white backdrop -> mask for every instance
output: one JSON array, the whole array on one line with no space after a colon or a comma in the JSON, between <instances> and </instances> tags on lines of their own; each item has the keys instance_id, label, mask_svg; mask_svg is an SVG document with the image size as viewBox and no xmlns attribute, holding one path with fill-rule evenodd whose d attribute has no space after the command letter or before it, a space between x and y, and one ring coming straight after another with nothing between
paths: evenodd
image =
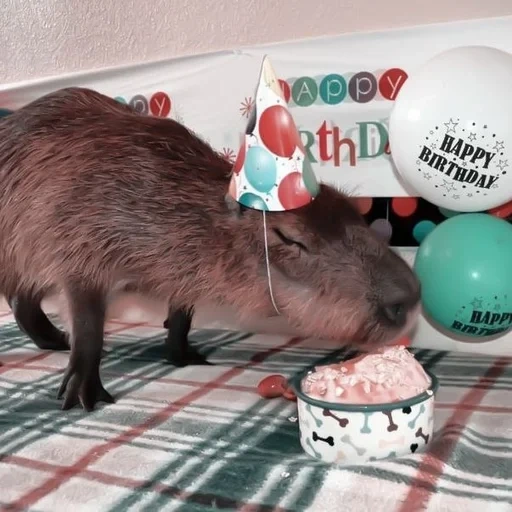
<instances>
[{"instance_id":1,"label":"white backdrop","mask_svg":"<svg viewBox=\"0 0 512 512\"><path fill-rule=\"evenodd\" d=\"M490 46L512 52L512 17L427 26L386 32L364 33L262 46L119 68L77 74L19 84L0 85L0 108L15 109L52 90L72 85L87 86L129 103L150 114L173 117L183 122L232 159L236 156L240 132L245 126L263 55L268 54L286 92L290 94L289 104L319 180L338 184L360 196L400 196L408 194L397 180L389 156L386 152L388 116L396 94L406 78L436 53L452 47L477 44ZM475 347L450 340L422 324L417 339L420 344L467 349ZM512 353L512 333L502 339L477 346L479 350L496 353Z\"/></svg>"},{"instance_id":2,"label":"white backdrop","mask_svg":"<svg viewBox=\"0 0 512 512\"><path fill-rule=\"evenodd\" d=\"M239 134L245 127L247 112L257 80L262 56L268 53L277 73L291 93L290 106L315 170L321 180L341 184L360 195L377 196L407 195L395 177L389 156L385 151L387 139L387 120L394 98L407 74L413 73L425 60L450 47L473 44L484 44L512 52L512 16L496 19L435 25L385 32L366 33L293 42L231 51L73 75L22 84L0 85L0 107L16 108L50 91L69 85L86 86L133 104L147 112L177 118L232 157L238 149Z\"/></svg>"}]
</instances>

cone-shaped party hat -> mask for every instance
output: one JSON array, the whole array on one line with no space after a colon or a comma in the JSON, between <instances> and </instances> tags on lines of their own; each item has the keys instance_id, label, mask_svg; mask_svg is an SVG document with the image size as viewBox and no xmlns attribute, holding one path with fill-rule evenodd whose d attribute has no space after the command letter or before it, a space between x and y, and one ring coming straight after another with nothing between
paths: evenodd
<instances>
[{"instance_id":1,"label":"cone-shaped party hat","mask_svg":"<svg viewBox=\"0 0 512 512\"><path fill-rule=\"evenodd\" d=\"M228 192L242 205L255 209L269 211L281 211L295 209L310 203L318 193L319 187L315 176L300 139L300 135L289 111L287 103L278 80L268 58L264 57L250 117L234 167Z\"/></svg>"}]
</instances>

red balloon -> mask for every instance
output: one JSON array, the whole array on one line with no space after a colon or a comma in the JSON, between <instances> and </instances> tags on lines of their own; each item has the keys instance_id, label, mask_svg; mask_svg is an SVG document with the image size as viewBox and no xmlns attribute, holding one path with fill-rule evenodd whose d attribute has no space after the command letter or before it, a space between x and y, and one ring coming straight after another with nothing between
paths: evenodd
<instances>
[{"instance_id":1,"label":"red balloon","mask_svg":"<svg viewBox=\"0 0 512 512\"><path fill-rule=\"evenodd\" d=\"M494 208L488 211L488 213L499 218L506 219L512 216L512 201L509 202Z\"/></svg>"},{"instance_id":2,"label":"red balloon","mask_svg":"<svg viewBox=\"0 0 512 512\"><path fill-rule=\"evenodd\" d=\"M287 109L280 105L275 105L266 109L262 114L259 121L259 133L262 140L268 149L277 156L284 157L291 157L296 149L297 143L297 129L293 120Z\"/></svg>"},{"instance_id":3,"label":"red balloon","mask_svg":"<svg viewBox=\"0 0 512 512\"><path fill-rule=\"evenodd\" d=\"M278 196L279 200L285 209L288 210L298 208L312 201L312 197L306 188L301 173L297 172L293 172L284 177L279 185L278 190Z\"/></svg>"},{"instance_id":4,"label":"red balloon","mask_svg":"<svg viewBox=\"0 0 512 512\"><path fill-rule=\"evenodd\" d=\"M415 197L394 197L391 203L392 209L394 213L401 217L408 217L412 215L417 209L418 205L418 199Z\"/></svg>"},{"instance_id":5,"label":"red balloon","mask_svg":"<svg viewBox=\"0 0 512 512\"><path fill-rule=\"evenodd\" d=\"M233 167L233 170L235 174L239 174L244 164L245 158L245 140L242 141L244 142L242 142L238 153Z\"/></svg>"},{"instance_id":6,"label":"red balloon","mask_svg":"<svg viewBox=\"0 0 512 512\"><path fill-rule=\"evenodd\" d=\"M285 391L286 379L281 375L270 375L261 380L258 385L258 393L264 398L276 398L282 396Z\"/></svg>"}]
</instances>

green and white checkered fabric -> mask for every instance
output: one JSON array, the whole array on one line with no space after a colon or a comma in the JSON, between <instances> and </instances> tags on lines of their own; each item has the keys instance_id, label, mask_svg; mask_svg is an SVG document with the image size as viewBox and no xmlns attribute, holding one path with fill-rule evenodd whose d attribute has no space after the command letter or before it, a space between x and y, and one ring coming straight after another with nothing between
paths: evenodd
<instances>
[{"instance_id":1,"label":"green and white checkered fabric","mask_svg":"<svg viewBox=\"0 0 512 512\"><path fill-rule=\"evenodd\" d=\"M415 350L417 358L439 377L441 386L436 399L435 436L427 453L340 469L312 460L303 453L299 443L296 404L284 399L264 400L257 395L256 386L263 376L274 373L292 375L313 364L352 355L324 342L209 330L193 332L192 339L216 366L177 368L164 363L163 330L145 325L108 324L107 352L102 363L103 384L118 399L115 405L102 404L91 414L78 409L62 412L56 395L69 354L39 351L15 326L12 316L6 312L0 320L0 485L1 510L60 511L149 511L199 512L208 510L269 511L427 511L504 512L512 509L512 359L424 350Z\"/></svg>"}]
</instances>

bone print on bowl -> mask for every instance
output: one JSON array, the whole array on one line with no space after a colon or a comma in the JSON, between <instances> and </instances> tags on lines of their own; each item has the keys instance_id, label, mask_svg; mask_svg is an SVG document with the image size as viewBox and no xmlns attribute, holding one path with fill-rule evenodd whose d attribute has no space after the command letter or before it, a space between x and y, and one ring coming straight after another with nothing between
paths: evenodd
<instances>
[{"instance_id":1,"label":"bone print on bowl","mask_svg":"<svg viewBox=\"0 0 512 512\"><path fill-rule=\"evenodd\" d=\"M421 452L430 441L433 433L434 397L438 387L438 379L431 373L426 371L431 380L431 384L428 390L412 398L392 403L365 405L329 403L313 399L302 393L302 382L308 372L302 373L292 381L297 398L298 413L301 445L308 455L326 462L340 464L352 464Z\"/></svg>"}]
</instances>

